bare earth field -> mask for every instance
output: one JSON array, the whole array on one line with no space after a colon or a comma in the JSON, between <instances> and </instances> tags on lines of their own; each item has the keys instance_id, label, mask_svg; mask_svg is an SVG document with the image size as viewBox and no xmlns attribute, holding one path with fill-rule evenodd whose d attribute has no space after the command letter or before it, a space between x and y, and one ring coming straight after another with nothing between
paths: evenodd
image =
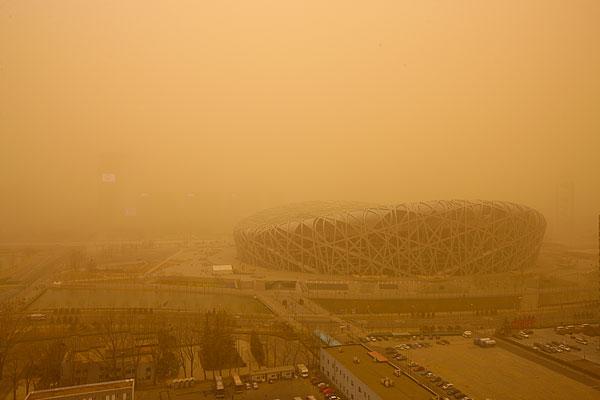
<instances>
[{"instance_id":1,"label":"bare earth field","mask_svg":"<svg viewBox=\"0 0 600 400\"><path fill-rule=\"evenodd\" d=\"M196 310L225 309L234 314L245 313L271 313L261 302L250 297L227 294L214 294L180 290L128 289L102 289L52 288L47 291L30 306L28 310L39 310L61 308L140 308Z\"/></svg>"}]
</instances>

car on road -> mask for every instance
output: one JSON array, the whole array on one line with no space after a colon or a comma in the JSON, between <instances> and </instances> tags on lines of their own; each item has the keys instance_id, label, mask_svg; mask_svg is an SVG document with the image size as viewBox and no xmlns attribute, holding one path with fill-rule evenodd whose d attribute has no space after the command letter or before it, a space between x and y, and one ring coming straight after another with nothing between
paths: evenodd
<instances>
[{"instance_id":1,"label":"car on road","mask_svg":"<svg viewBox=\"0 0 600 400\"><path fill-rule=\"evenodd\" d=\"M252 388L252 384L248 382L246 382L245 385L246 390L251 390Z\"/></svg>"},{"instance_id":2,"label":"car on road","mask_svg":"<svg viewBox=\"0 0 600 400\"><path fill-rule=\"evenodd\" d=\"M256 390L259 388L258 384L257 382L253 382L252 385L253 389Z\"/></svg>"}]
</instances>

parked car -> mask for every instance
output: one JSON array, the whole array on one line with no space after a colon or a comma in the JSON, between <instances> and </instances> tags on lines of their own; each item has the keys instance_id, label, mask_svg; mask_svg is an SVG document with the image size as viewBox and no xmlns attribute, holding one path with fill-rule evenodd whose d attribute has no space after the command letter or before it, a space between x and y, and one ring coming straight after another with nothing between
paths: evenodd
<instances>
[{"instance_id":1,"label":"parked car","mask_svg":"<svg viewBox=\"0 0 600 400\"><path fill-rule=\"evenodd\" d=\"M328 395L334 394L334 390L330 387L326 387L321 390L322 393L327 396Z\"/></svg>"},{"instance_id":2,"label":"parked car","mask_svg":"<svg viewBox=\"0 0 600 400\"><path fill-rule=\"evenodd\" d=\"M588 341L585 339L580 337L576 337L575 340L578 344L587 345L588 345Z\"/></svg>"}]
</instances>

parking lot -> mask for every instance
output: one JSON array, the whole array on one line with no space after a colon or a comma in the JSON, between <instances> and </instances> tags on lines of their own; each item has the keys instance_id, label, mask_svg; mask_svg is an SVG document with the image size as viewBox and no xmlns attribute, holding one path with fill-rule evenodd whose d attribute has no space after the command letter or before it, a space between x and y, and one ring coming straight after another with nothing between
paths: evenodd
<instances>
[{"instance_id":1,"label":"parking lot","mask_svg":"<svg viewBox=\"0 0 600 400\"><path fill-rule=\"evenodd\" d=\"M460 337L446 338L450 344L437 344L435 340L427 340L432 346L400 351L409 358L405 361L393 361L399 365L406 365L410 360L425 367L446 381L453 383L455 387L465 394L475 399L534 400L563 399L567 398L580 399L597 399L600 395L598 390L563 375L534 362L518 356L509 351L497 347L483 348L473 345L473 340ZM373 342L370 346L384 352L385 348L400 343L397 341Z\"/></svg>"},{"instance_id":2,"label":"parking lot","mask_svg":"<svg viewBox=\"0 0 600 400\"><path fill-rule=\"evenodd\" d=\"M547 344L557 343L564 344L569 348L569 351L563 351L552 353L552 356L562 360L571 362L584 359L600 365L600 351L598 345L599 337L589 337L582 333L561 335L554 332L551 327L546 329L539 329L533 330L533 334L529 335L529 338L512 338L518 342L533 347L534 343ZM587 344L578 343L576 340L577 337L583 339Z\"/></svg>"}]
</instances>

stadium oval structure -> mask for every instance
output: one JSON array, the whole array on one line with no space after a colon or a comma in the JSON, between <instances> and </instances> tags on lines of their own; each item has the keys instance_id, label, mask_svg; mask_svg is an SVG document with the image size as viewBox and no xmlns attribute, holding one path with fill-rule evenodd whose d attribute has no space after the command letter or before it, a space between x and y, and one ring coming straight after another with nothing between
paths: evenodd
<instances>
[{"instance_id":1,"label":"stadium oval structure","mask_svg":"<svg viewBox=\"0 0 600 400\"><path fill-rule=\"evenodd\" d=\"M532 266L536 261L547 224L542 214L531 208L510 202L494 201L442 200L383 206L362 203L340 202L312 202L295 204L263 211L240 222L233 230L239 261L271 269L329 274L375 276L436 277L462 276L520 271Z\"/></svg>"}]
</instances>

